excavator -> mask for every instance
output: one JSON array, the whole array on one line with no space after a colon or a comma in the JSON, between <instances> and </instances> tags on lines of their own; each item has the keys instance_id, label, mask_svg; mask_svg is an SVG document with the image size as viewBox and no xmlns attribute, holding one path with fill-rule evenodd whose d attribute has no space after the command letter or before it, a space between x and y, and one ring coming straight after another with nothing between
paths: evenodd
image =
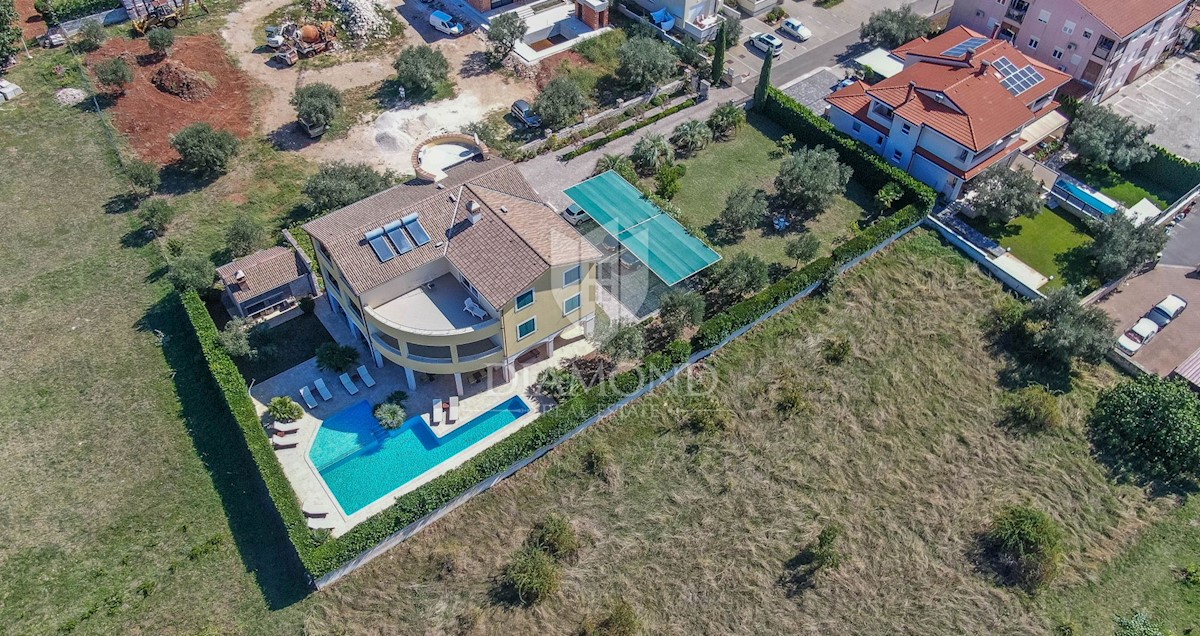
<instances>
[{"instance_id":1,"label":"excavator","mask_svg":"<svg viewBox=\"0 0 1200 636\"><path fill-rule=\"evenodd\" d=\"M188 14L194 1L207 15L209 11L202 0L183 0L182 6L177 8L171 0L155 0L147 5L148 12L146 16L133 21L133 27L140 34L145 35L150 29L161 26L175 29Z\"/></svg>"}]
</instances>

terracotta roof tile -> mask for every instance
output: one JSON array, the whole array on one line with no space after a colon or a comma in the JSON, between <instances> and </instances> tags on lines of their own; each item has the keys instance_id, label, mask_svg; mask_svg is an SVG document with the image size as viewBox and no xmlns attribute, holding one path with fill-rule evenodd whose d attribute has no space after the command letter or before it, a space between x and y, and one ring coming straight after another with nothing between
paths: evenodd
<instances>
[{"instance_id":1,"label":"terracotta roof tile","mask_svg":"<svg viewBox=\"0 0 1200 636\"><path fill-rule=\"evenodd\" d=\"M291 248L276 246L266 250L262 250L235 260L218 268L217 272L219 277L236 302L240 304L257 296L287 284L296 279L305 275L307 271L297 255ZM239 282L235 274L240 270L246 276Z\"/></svg>"},{"instance_id":2,"label":"terracotta roof tile","mask_svg":"<svg viewBox=\"0 0 1200 636\"><path fill-rule=\"evenodd\" d=\"M1083 7L1122 38L1153 22L1176 6L1186 3L1182 0L1078 0Z\"/></svg>"}]
</instances>

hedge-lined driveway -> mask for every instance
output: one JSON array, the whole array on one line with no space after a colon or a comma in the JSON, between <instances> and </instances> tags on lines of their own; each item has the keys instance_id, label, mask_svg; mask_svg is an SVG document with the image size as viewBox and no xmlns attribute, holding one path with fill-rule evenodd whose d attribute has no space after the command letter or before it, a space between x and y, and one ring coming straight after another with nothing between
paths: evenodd
<instances>
[{"instance_id":1,"label":"hedge-lined driveway","mask_svg":"<svg viewBox=\"0 0 1200 636\"><path fill-rule=\"evenodd\" d=\"M1145 75L1123 89L1106 104L1119 114L1132 116L1138 123L1155 125L1156 131L1149 136L1150 141L1192 161L1200 161L1200 61L1186 56L1178 56L1167 60L1161 68Z\"/></svg>"}]
</instances>

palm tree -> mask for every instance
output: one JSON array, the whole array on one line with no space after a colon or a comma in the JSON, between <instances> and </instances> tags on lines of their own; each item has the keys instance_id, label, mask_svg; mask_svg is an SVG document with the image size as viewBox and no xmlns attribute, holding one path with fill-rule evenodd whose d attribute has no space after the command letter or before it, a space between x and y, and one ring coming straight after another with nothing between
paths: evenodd
<instances>
[{"instance_id":1,"label":"palm tree","mask_svg":"<svg viewBox=\"0 0 1200 636\"><path fill-rule=\"evenodd\" d=\"M744 110L732 102L728 102L719 106L713 111L708 120L708 126L717 138L728 139L734 136L739 126L746 122L746 114Z\"/></svg>"},{"instance_id":2,"label":"palm tree","mask_svg":"<svg viewBox=\"0 0 1200 636\"><path fill-rule=\"evenodd\" d=\"M634 146L630 158L640 174L647 175L655 173L660 167L674 163L674 150L662 134L650 134L640 139Z\"/></svg>"},{"instance_id":3,"label":"palm tree","mask_svg":"<svg viewBox=\"0 0 1200 636\"><path fill-rule=\"evenodd\" d=\"M712 131L704 121L696 120L690 120L676 127L671 136L670 141L676 148L685 154L692 154L702 149L712 141L713 137Z\"/></svg>"}]
</instances>

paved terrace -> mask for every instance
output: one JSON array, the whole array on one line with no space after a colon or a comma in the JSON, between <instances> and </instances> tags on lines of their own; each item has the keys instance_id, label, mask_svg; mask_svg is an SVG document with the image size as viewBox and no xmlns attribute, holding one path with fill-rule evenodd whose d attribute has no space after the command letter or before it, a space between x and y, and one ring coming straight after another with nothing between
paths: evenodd
<instances>
[{"instance_id":1,"label":"paved terrace","mask_svg":"<svg viewBox=\"0 0 1200 636\"><path fill-rule=\"evenodd\" d=\"M298 443L296 447L275 451L283 469L303 507L330 511L329 516L320 520L338 537L357 524L389 507L394 499L413 490L452 469L534 420L547 404L542 398L532 396L530 390L539 372L573 357L587 354L595 349L589 340L557 341L553 356L547 359L543 356L517 368L513 381L504 384L498 368L482 379L464 382L464 393L460 398L460 417L456 426L442 425L433 429L440 438L512 396L521 395L533 407L531 413L490 435L422 475L352 515L345 515L308 456L317 432L324 419L364 399L373 405L381 403L394 391L404 390L410 395L405 405L410 416L420 414L428 421L430 406L434 399L444 400L455 393L453 377L448 375L431 376L419 373L416 391L408 391L402 367L389 363L376 369L364 346L354 341L342 320L329 309L327 298L318 299L318 313L339 343L357 345L362 353L361 358L377 382L376 387L368 388L355 376L359 392L352 396L344 389L336 374L319 370L314 358L253 386L251 395L258 413L266 420L266 405L273 397L287 395L305 407L305 415L299 420L300 432L275 439ZM307 384L319 403L315 409L308 409L297 391ZM334 397L329 401L323 401L313 388L313 381L322 378Z\"/></svg>"},{"instance_id":2,"label":"paved terrace","mask_svg":"<svg viewBox=\"0 0 1200 636\"><path fill-rule=\"evenodd\" d=\"M470 296L464 287L450 274L445 274L429 282L374 309L376 313L391 321L404 326L425 331L444 331L469 328L483 321L464 311L465 302Z\"/></svg>"}]
</instances>

